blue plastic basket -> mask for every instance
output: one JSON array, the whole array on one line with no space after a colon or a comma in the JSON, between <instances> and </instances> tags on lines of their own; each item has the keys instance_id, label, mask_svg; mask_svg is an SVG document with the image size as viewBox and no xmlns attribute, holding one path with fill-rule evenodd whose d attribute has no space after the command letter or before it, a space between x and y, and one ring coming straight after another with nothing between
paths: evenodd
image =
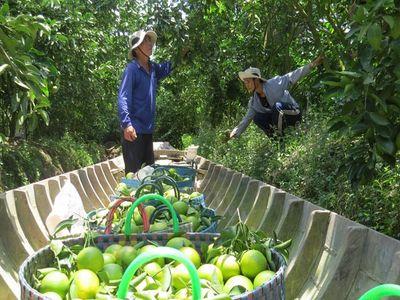
<instances>
[{"instance_id":1,"label":"blue plastic basket","mask_svg":"<svg viewBox=\"0 0 400 300\"><path fill-rule=\"evenodd\" d=\"M205 195L203 194L200 195L200 196L192 198L189 202L194 204L195 205L200 205L198 206L206 207L205 199Z\"/></svg>"},{"instance_id":2,"label":"blue plastic basket","mask_svg":"<svg viewBox=\"0 0 400 300\"><path fill-rule=\"evenodd\" d=\"M122 178L122 183L124 183L130 188L137 188L141 185L141 181L137 179L132 179Z\"/></svg>"}]
</instances>

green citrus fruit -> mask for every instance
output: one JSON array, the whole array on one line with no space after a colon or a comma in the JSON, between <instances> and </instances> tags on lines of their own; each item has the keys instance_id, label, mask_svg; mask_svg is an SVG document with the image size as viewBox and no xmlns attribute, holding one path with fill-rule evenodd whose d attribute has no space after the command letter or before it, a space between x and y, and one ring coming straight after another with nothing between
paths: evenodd
<instances>
[{"instance_id":1,"label":"green citrus fruit","mask_svg":"<svg viewBox=\"0 0 400 300\"><path fill-rule=\"evenodd\" d=\"M150 206L146 206L145 209L146 214L150 220L150 216L152 215L156 208L154 206L148 205Z\"/></svg>"},{"instance_id":2,"label":"green citrus fruit","mask_svg":"<svg viewBox=\"0 0 400 300\"><path fill-rule=\"evenodd\" d=\"M245 289L247 290L245 291L251 291L254 289L253 284L250 279L242 275L236 275L238 276L231 277L225 284L223 290L226 293L230 295L237 295L241 293L239 289L236 287L241 287Z\"/></svg>"},{"instance_id":3,"label":"green citrus fruit","mask_svg":"<svg viewBox=\"0 0 400 300\"><path fill-rule=\"evenodd\" d=\"M63 298L58 294L54 292L47 292L43 294L43 295L52 300L63 300Z\"/></svg>"},{"instance_id":4,"label":"green citrus fruit","mask_svg":"<svg viewBox=\"0 0 400 300\"><path fill-rule=\"evenodd\" d=\"M267 269L267 261L265 257L260 251L256 250L249 250L245 252L244 253L240 261L241 270L243 275L251 279L254 279L257 274Z\"/></svg>"},{"instance_id":5,"label":"green citrus fruit","mask_svg":"<svg viewBox=\"0 0 400 300\"><path fill-rule=\"evenodd\" d=\"M107 278L108 276L109 281L114 281L119 280L121 279L123 275L123 271L122 267L118 264L112 263L108 264L106 264L101 271L107 273ZM111 285L113 285L112 283Z\"/></svg>"},{"instance_id":6,"label":"green citrus fruit","mask_svg":"<svg viewBox=\"0 0 400 300\"><path fill-rule=\"evenodd\" d=\"M187 222L191 222L192 223L193 231L195 231L199 228L201 221L200 223L200 218L197 216L188 216L186 219Z\"/></svg>"},{"instance_id":7,"label":"green citrus fruit","mask_svg":"<svg viewBox=\"0 0 400 300\"><path fill-rule=\"evenodd\" d=\"M190 199L190 195L186 193L181 193L180 196L181 196L181 200L185 202L186 203L188 203Z\"/></svg>"},{"instance_id":8,"label":"green citrus fruit","mask_svg":"<svg viewBox=\"0 0 400 300\"><path fill-rule=\"evenodd\" d=\"M149 232L155 232L164 230L169 226L165 223L161 222L156 222L158 223L151 224L150 227Z\"/></svg>"},{"instance_id":9,"label":"green citrus fruit","mask_svg":"<svg viewBox=\"0 0 400 300\"><path fill-rule=\"evenodd\" d=\"M211 282L212 283L218 283L223 284L223 276L220 269L216 266L212 264L203 264L205 265L201 265L198 269L198 274L201 279L205 279Z\"/></svg>"},{"instance_id":10,"label":"green citrus fruit","mask_svg":"<svg viewBox=\"0 0 400 300\"><path fill-rule=\"evenodd\" d=\"M183 247L194 247L194 246L191 241L185 238L181 237L174 237L169 240L166 245L168 247L170 247L174 248L178 250Z\"/></svg>"},{"instance_id":11,"label":"green citrus fruit","mask_svg":"<svg viewBox=\"0 0 400 300\"><path fill-rule=\"evenodd\" d=\"M190 279L190 275L186 267L182 264L178 264L175 268L172 269L172 286L177 290L179 290L183 288L189 283Z\"/></svg>"},{"instance_id":12,"label":"green citrus fruit","mask_svg":"<svg viewBox=\"0 0 400 300\"><path fill-rule=\"evenodd\" d=\"M134 179L134 173L132 172L130 172L126 174L125 178L128 179Z\"/></svg>"},{"instance_id":13,"label":"green citrus fruit","mask_svg":"<svg viewBox=\"0 0 400 300\"><path fill-rule=\"evenodd\" d=\"M141 254L153 249L157 248L156 246L152 245L147 245L143 246L139 251L139 254ZM158 258L151 261L152 262L157 262L161 268L162 267L166 264L165 263L164 258L160 257L162 258Z\"/></svg>"},{"instance_id":14,"label":"green citrus fruit","mask_svg":"<svg viewBox=\"0 0 400 300\"><path fill-rule=\"evenodd\" d=\"M134 247L130 246L124 246L119 250L118 255L119 259L120 257L120 263L123 268L126 269L133 260L137 257L138 253L138 252Z\"/></svg>"},{"instance_id":15,"label":"green citrus fruit","mask_svg":"<svg viewBox=\"0 0 400 300\"><path fill-rule=\"evenodd\" d=\"M178 201L178 198L174 196L168 196L164 198L166 199L172 204Z\"/></svg>"},{"instance_id":16,"label":"green citrus fruit","mask_svg":"<svg viewBox=\"0 0 400 300\"><path fill-rule=\"evenodd\" d=\"M164 197L166 197L175 196L175 192L173 188L171 188L164 192Z\"/></svg>"},{"instance_id":17,"label":"green citrus fruit","mask_svg":"<svg viewBox=\"0 0 400 300\"><path fill-rule=\"evenodd\" d=\"M199 254L194 248L190 247L181 247L183 248L179 249L195 266L197 268L199 268L201 264L201 258Z\"/></svg>"},{"instance_id":18,"label":"green citrus fruit","mask_svg":"<svg viewBox=\"0 0 400 300\"><path fill-rule=\"evenodd\" d=\"M155 262L151 262L147 264L143 267L144 271L145 272L150 276L159 281L162 281L163 277L162 269L158 263Z\"/></svg>"},{"instance_id":19,"label":"green citrus fruit","mask_svg":"<svg viewBox=\"0 0 400 300\"><path fill-rule=\"evenodd\" d=\"M116 259L114 255L109 253L103 253L104 265L114 263L116 262Z\"/></svg>"},{"instance_id":20,"label":"green citrus fruit","mask_svg":"<svg viewBox=\"0 0 400 300\"><path fill-rule=\"evenodd\" d=\"M104 260L102 252L97 248L95 247L86 247L80 251L77 257L77 266L79 270L82 269L87 269L91 270L96 273L97 272L103 268L104 264Z\"/></svg>"},{"instance_id":21,"label":"green citrus fruit","mask_svg":"<svg viewBox=\"0 0 400 300\"><path fill-rule=\"evenodd\" d=\"M77 271L74 275L74 291L73 291L77 298L86 299L91 299L95 297L98 291L100 284L99 280L96 274L90 270L84 269Z\"/></svg>"},{"instance_id":22,"label":"green citrus fruit","mask_svg":"<svg viewBox=\"0 0 400 300\"><path fill-rule=\"evenodd\" d=\"M136 225L143 225L143 221L138 208L137 206L134 210L134 213L133 218Z\"/></svg>"},{"instance_id":23,"label":"green citrus fruit","mask_svg":"<svg viewBox=\"0 0 400 300\"><path fill-rule=\"evenodd\" d=\"M63 273L59 271L53 271L49 273L41 280L40 290L39 288L40 293L54 292L56 293L63 298L65 296L69 289L69 285L70 285L68 277Z\"/></svg>"},{"instance_id":24,"label":"green citrus fruit","mask_svg":"<svg viewBox=\"0 0 400 300\"><path fill-rule=\"evenodd\" d=\"M258 287L270 280L275 274L276 273L270 270L264 270L257 275L254 280L254 288Z\"/></svg>"},{"instance_id":25,"label":"green citrus fruit","mask_svg":"<svg viewBox=\"0 0 400 300\"><path fill-rule=\"evenodd\" d=\"M114 255L114 256L117 262L119 260L119 256L118 255L119 251L122 247L122 245L117 244L113 244L109 246L105 249L105 251L103 252L108 253Z\"/></svg>"},{"instance_id":26,"label":"green citrus fruit","mask_svg":"<svg viewBox=\"0 0 400 300\"><path fill-rule=\"evenodd\" d=\"M194 192L190 194L189 197L191 199L196 198L202 195L202 194L198 192Z\"/></svg>"},{"instance_id":27,"label":"green citrus fruit","mask_svg":"<svg viewBox=\"0 0 400 300\"><path fill-rule=\"evenodd\" d=\"M214 263L221 271L222 272L224 281L225 281L234 276L239 275L241 274L240 267L239 263L238 263L236 258L232 255L225 254L216 258L215 262Z\"/></svg>"},{"instance_id":28,"label":"green citrus fruit","mask_svg":"<svg viewBox=\"0 0 400 300\"><path fill-rule=\"evenodd\" d=\"M188 208L188 204L186 202L182 201L178 201L174 203L173 204L173 208L181 215L186 215Z\"/></svg>"}]
</instances>

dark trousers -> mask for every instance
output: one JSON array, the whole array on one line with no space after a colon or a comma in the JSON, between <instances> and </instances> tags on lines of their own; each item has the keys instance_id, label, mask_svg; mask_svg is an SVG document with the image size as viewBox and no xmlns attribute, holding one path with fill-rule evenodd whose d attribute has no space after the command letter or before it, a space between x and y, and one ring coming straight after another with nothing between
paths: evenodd
<instances>
[{"instance_id":1,"label":"dark trousers","mask_svg":"<svg viewBox=\"0 0 400 300\"><path fill-rule=\"evenodd\" d=\"M300 109L296 108L290 104L280 102L276 102L268 113L257 113L253 118L254 123L261 129L269 136L273 135L275 130L277 129L278 133L282 134L284 129L289 126L294 126L296 123L301 121L301 114Z\"/></svg>"},{"instance_id":2,"label":"dark trousers","mask_svg":"<svg viewBox=\"0 0 400 300\"><path fill-rule=\"evenodd\" d=\"M153 139L153 134L137 134L137 138L135 141L131 142L124 139L122 134L122 149L123 157L125 165L125 174L131 172L136 173L143 165L149 165L154 164Z\"/></svg>"}]
</instances>

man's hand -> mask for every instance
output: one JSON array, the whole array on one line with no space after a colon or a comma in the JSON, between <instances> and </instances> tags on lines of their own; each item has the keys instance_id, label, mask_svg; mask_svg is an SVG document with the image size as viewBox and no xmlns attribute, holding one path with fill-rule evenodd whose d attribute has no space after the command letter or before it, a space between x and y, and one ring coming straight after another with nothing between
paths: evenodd
<instances>
[{"instance_id":1,"label":"man's hand","mask_svg":"<svg viewBox=\"0 0 400 300\"><path fill-rule=\"evenodd\" d=\"M136 141L137 136L136 132L133 126L129 126L124 129L124 136L125 140L133 142L135 139Z\"/></svg>"},{"instance_id":2,"label":"man's hand","mask_svg":"<svg viewBox=\"0 0 400 300\"><path fill-rule=\"evenodd\" d=\"M234 129L230 132L229 137L231 139L232 139L236 137L236 133L237 129Z\"/></svg>"},{"instance_id":3,"label":"man's hand","mask_svg":"<svg viewBox=\"0 0 400 300\"><path fill-rule=\"evenodd\" d=\"M313 68L319 65L323 62L324 58L324 55L322 54L320 54L315 60L311 62L311 67Z\"/></svg>"}]
</instances>

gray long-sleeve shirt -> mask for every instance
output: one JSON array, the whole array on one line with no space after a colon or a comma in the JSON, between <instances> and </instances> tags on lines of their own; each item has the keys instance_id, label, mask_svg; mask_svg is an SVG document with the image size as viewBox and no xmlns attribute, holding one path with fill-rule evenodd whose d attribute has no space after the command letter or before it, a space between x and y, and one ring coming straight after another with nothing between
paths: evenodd
<instances>
[{"instance_id":1,"label":"gray long-sleeve shirt","mask_svg":"<svg viewBox=\"0 0 400 300\"><path fill-rule=\"evenodd\" d=\"M296 82L310 73L311 68L310 63L300 68L285 75L281 76L277 76L263 82L263 90L266 96L269 106L272 107L276 102L280 102L287 103L291 104L298 108L299 106L298 104L290 94L288 90L291 86L295 84ZM246 114L238 126L234 128L234 132L236 137L242 134L248 126L252 120L256 113L268 113L271 109L262 105L262 104L257 93L254 92L248 103L248 109Z\"/></svg>"}]
</instances>

